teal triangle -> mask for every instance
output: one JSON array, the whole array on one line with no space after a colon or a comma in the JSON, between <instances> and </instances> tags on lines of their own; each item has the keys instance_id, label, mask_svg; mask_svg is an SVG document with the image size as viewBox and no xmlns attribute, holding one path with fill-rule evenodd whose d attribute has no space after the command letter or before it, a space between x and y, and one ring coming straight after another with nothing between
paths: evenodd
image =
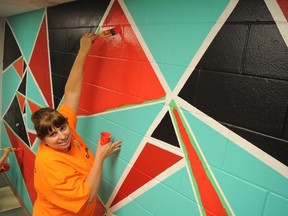
<instances>
[{"instance_id":1,"label":"teal triangle","mask_svg":"<svg viewBox=\"0 0 288 216\"><path fill-rule=\"evenodd\" d=\"M200 216L199 209L194 197L194 196L187 172L187 168L182 168L182 169L170 176L168 178L152 187L147 191L139 196L132 201L115 212L112 212L116 215L130 215L132 211L134 215L173 215L178 215L185 216L187 215ZM143 209L147 209L152 214L145 214L145 210L144 212ZM141 203L141 205L138 204Z\"/></svg>"},{"instance_id":2,"label":"teal triangle","mask_svg":"<svg viewBox=\"0 0 288 216\"><path fill-rule=\"evenodd\" d=\"M23 179L21 171L19 167L18 162L15 155L10 153L8 157L9 159L10 167L12 167L6 174L9 179L14 187L16 187L17 193L21 195L21 198L27 207L31 212L33 207L26 185ZM1 148L12 147L12 145L9 138L3 123L3 121L2 120L1 127Z\"/></svg>"},{"instance_id":3,"label":"teal triangle","mask_svg":"<svg viewBox=\"0 0 288 216\"><path fill-rule=\"evenodd\" d=\"M10 67L2 76L2 116L4 112L5 113L11 103L11 102L15 96L15 94L21 81L21 79L18 74L14 67Z\"/></svg>"},{"instance_id":4,"label":"teal triangle","mask_svg":"<svg viewBox=\"0 0 288 216\"><path fill-rule=\"evenodd\" d=\"M95 116L78 118L77 130L82 137L93 152L95 152L95 145L100 137L100 131L108 131L112 133L112 140L122 140L122 147L120 152L114 156L110 157L105 160L103 171L103 180L99 192L101 199L106 202L109 198L114 188L127 166L127 164L131 159L147 131L164 105L163 103L159 104L156 104L149 106L148 105L134 108L135 109L120 110L116 112ZM112 184L114 187L111 187Z\"/></svg>"},{"instance_id":5,"label":"teal triangle","mask_svg":"<svg viewBox=\"0 0 288 216\"><path fill-rule=\"evenodd\" d=\"M36 138L35 142L31 148L31 149L34 153L35 154L36 154L41 143L41 140L38 138Z\"/></svg>"},{"instance_id":6,"label":"teal triangle","mask_svg":"<svg viewBox=\"0 0 288 216\"><path fill-rule=\"evenodd\" d=\"M34 125L33 124L31 120L30 121L32 114L32 110L30 108L29 103L26 103L26 116L27 120L29 120L26 125L29 132L29 130L31 131L35 131ZM31 146L31 150L36 154L38 150L39 146L41 142L39 138L36 138L36 139L33 145L32 144L32 142L31 145L33 146Z\"/></svg>"},{"instance_id":7,"label":"teal triangle","mask_svg":"<svg viewBox=\"0 0 288 216\"><path fill-rule=\"evenodd\" d=\"M130 0L124 0L124 1L136 24L143 38L154 58L159 65L161 71L172 91L176 85L209 33L229 3L229 0L220 0L215 3L211 0L197 1L189 1L181 2L181 4L167 4L167 0L151 0L141 1L136 4ZM154 25L144 25L142 24L147 22L156 24ZM149 16L147 16L148 10L149 12Z\"/></svg>"},{"instance_id":8,"label":"teal triangle","mask_svg":"<svg viewBox=\"0 0 288 216\"><path fill-rule=\"evenodd\" d=\"M26 95L28 99L33 101L33 102L38 104L40 106L44 107L48 106L45 101L44 98L44 97L41 93L40 88L35 82L32 74L30 70L28 70L27 73L28 74L27 79L27 95Z\"/></svg>"},{"instance_id":9,"label":"teal triangle","mask_svg":"<svg viewBox=\"0 0 288 216\"><path fill-rule=\"evenodd\" d=\"M26 103L25 107L26 105L26 116L27 120L28 120L26 125L28 130L34 130L32 131L36 130L34 128L33 122L32 124L31 118L32 112L29 106L29 103Z\"/></svg>"},{"instance_id":10,"label":"teal triangle","mask_svg":"<svg viewBox=\"0 0 288 216\"><path fill-rule=\"evenodd\" d=\"M27 13L25 13L18 15L8 17L8 23L10 24L11 28L15 35L16 39L18 42L23 54L26 61L27 62L29 62L35 41L38 33L45 10L43 9L39 9L41 10L37 10Z\"/></svg>"},{"instance_id":11,"label":"teal triangle","mask_svg":"<svg viewBox=\"0 0 288 216\"><path fill-rule=\"evenodd\" d=\"M204 154L206 159L210 165L218 167L221 167L223 164L223 158L225 158L226 150L228 141L226 137L214 130L210 127L201 121L196 118L195 116L188 112L184 110L183 111L183 112L192 130L192 131L195 135L200 147ZM214 153L217 152L217 154Z\"/></svg>"},{"instance_id":12,"label":"teal triangle","mask_svg":"<svg viewBox=\"0 0 288 216\"><path fill-rule=\"evenodd\" d=\"M195 116L184 110L184 115L196 139L198 144L202 151L205 158L209 164L216 179L236 215L261 215L261 211L266 202L267 190L272 191L282 198L288 197L288 183L287 178L242 148L240 147L242 143L235 143L228 139L228 129L226 134L221 134L199 119ZM287 206L288 202L280 208L284 212L288 212ZM241 181L239 180L239 176L241 176ZM238 202L240 198L242 202ZM244 204L247 208L243 208Z\"/></svg>"}]
</instances>

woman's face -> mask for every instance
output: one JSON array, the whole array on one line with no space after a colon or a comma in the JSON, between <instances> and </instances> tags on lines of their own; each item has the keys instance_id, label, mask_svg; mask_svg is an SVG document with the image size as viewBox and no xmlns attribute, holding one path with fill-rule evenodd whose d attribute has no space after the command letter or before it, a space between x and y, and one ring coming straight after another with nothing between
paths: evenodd
<instances>
[{"instance_id":1,"label":"woman's face","mask_svg":"<svg viewBox=\"0 0 288 216\"><path fill-rule=\"evenodd\" d=\"M71 132L69 127L67 123L66 123L61 126L62 127L57 128L53 128L51 132L47 135L44 137L43 141L50 147L56 150L65 152L69 150L71 143Z\"/></svg>"}]
</instances>

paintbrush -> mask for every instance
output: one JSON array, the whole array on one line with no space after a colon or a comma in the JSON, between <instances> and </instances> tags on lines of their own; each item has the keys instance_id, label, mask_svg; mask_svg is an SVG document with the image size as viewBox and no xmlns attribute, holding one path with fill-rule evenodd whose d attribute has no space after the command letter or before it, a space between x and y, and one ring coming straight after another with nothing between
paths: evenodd
<instances>
[{"instance_id":1,"label":"paintbrush","mask_svg":"<svg viewBox=\"0 0 288 216\"><path fill-rule=\"evenodd\" d=\"M113 36L117 34L121 33L121 28L119 27L115 27L101 31L97 34L100 34L98 35L102 37Z\"/></svg>"}]
</instances>

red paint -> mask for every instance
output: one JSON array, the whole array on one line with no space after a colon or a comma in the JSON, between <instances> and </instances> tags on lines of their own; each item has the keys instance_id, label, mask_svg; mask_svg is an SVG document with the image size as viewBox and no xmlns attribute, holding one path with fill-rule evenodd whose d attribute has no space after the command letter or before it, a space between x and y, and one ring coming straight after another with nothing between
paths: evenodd
<instances>
[{"instance_id":1,"label":"red paint","mask_svg":"<svg viewBox=\"0 0 288 216\"><path fill-rule=\"evenodd\" d=\"M24 109L25 101L26 100L25 97L24 98L21 94L17 93L17 97L19 104L21 112L23 113Z\"/></svg>"},{"instance_id":2,"label":"red paint","mask_svg":"<svg viewBox=\"0 0 288 216\"><path fill-rule=\"evenodd\" d=\"M116 204L125 198L151 180L182 159L182 157L165 150L149 143L147 143L138 157L130 171L125 179L111 205L112 206Z\"/></svg>"},{"instance_id":3,"label":"red paint","mask_svg":"<svg viewBox=\"0 0 288 216\"><path fill-rule=\"evenodd\" d=\"M283 13L287 21L288 21L288 0L277 0L277 2Z\"/></svg>"},{"instance_id":4,"label":"red paint","mask_svg":"<svg viewBox=\"0 0 288 216\"><path fill-rule=\"evenodd\" d=\"M20 151L16 151L15 154L18 164L20 169L28 192L31 200L32 204L35 202L36 198L36 192L34 189L34 177L33 179L34 173L34 166L35 156L31 150L14 134L6 124L4 124L7 133L13 148L19 149L22 148L22 150ZM9 168L13 170L13 167Z\"/></svg>"},{"instance_id":5,"label":"red paint","mask_svg":"<svg viewBox=\"0 0 288 216\"><path fill-rule=\"evenodd\" d=\"M131 26L119 4L116 0L104 22L103 28L115 28L116 34L112 36L102 37L98 37L95 41L92 49L86 61L83 87L79 107L78 114L85 114L85 115L98 113L104 111L129 105L140 104L152 100L163 98L166 94L147 57Z\"/></svg>"},{"instance_id":6,"label":"red paint","mask_svg":"<svg viewBox=\"0 0 288 216\"><path fill-rule=\"evenodd\" d=\"M198 155L191 142L187 132L181 120L180 114L179 114L177 109L173 107L173 113L177 122L179 128L180 134L188 154L188 160L189 160L193 175L196 181L197 186L199 191L199 195L205 212L207 216L210 215L222 215L220 216L228 215L216 191L206 173L205 168L202 163Z\"/></svg>"},{"instance_id":7,"label":"red paint","mask_svg":"<svg viewBox=\"0 0 288 216\"><path fill-rule=\"evenodd\" d=\"M28 104L32 113L33 113L38 110L40 109L40 107L34 103L30 101L28 101Z\"/></svg>"},{"instance_id":8,"label":"red paint","mask_svg":"<svg viewBox=\"0 0 288 216\"><path fill-rule=\"evenodd\" d=\"M29 132L28 133L28 134L30 142L31 147L33 146L35 139L36 141L37 135L36 134Z\"/></svg>"},{"instance_id":9,"label":"red paint","mask_svg":"<svg viewBox=\"0 0 288 216\"><path fill-rule=\"evenodd\" d=\"M50 74L49 60L47 44L47 38L46 21L46 17L44 17L35 45L31 58L29 65L32 73L36 80L46 100L49 107L53 107L52 92Z\"/></svg>"},{"instance_id":10,"label":"red paint","mask_svg":"<svg viewBox=\"0 0 288 216\"><path fill-rule=\"evenodd\" d=\"M20 58L15 64L14 62L14 66L20 77L22 77L23 73L23 58Z\"/></svg>"}]
</instances>

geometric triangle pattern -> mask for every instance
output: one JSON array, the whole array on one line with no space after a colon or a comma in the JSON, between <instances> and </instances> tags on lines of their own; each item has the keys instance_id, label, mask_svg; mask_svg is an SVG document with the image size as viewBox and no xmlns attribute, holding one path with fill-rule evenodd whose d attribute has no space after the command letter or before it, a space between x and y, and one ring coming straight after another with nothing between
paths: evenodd
<instances>
[{"instance_id":1,"label":"geometric triangle pattern","mask_svg":"<svg viewBox=\"0 0 288 216\"><path fill-rule=\"evenodd\" d=\"M47 103L43 94L40 87L38 86L36 81L34 77L33 76L32 72L29 70L28 69L26 74L27 76L27 87L28 85L27 93L26 93L28 98L33 101L38 103L39 104L43 107L46 107L47 105Z\"/></svg>"},{"instance_id":2,"label":"geometric triangle pattern","mask_svg":"<svg viewBox=\"0 0 288 216\"><path fill-rule=\"evenodd\" d=\"M13 148L18 148L20 149L16 156L20 170L21 170L23 178L25 182L32 203L34 203L36 199L36 193L34 189L34 183L33 185L34 179L34 162L35 156L29 149L25 147L25 145L10 129L7 125L5 125L6 131L8 135ZM26 163L24 165L23 161L24 162ZM28 167L27 168L23 168L26 167Z\"/></svg>"},{"instance_id":3,"label":"geometric triangle pattern","mask_svg":"<svg viewBox=\"0 0 288 216\"><path fill-rule=\"evenodd\" d=\"M157 147L150 143L146 143L141 153L136 160L124 181L122 185L120 186L119 191L116 195L111 204L111 206L115 205L123 199L127 197L132 193L139 188L143 186L157 176L162 172L170 167L179 161L179 160L183 158L179 156Z\"/></svg>"},{"instance_id":4,"label":"geometric triangle pattern","mask_svg":"<svg viewBox=\"0 0 288 216\"><path fill-rule=\"evenodd\" d=\"M64 88L73 63L76 55L79 49L79 38L86 32L92 31L95 32L95 28L99 26L101 19L110 3L110 0L103 0L101 1L89 1L81 2L77 1L69 3L69 5L60 7L51 7L47 8L47 20L49 31L49 42L52 85L53 85L54 107L57 108L60 103L64 93ZM69 26L72 28L66 28L66 30L60 29L64 26Z\"/></svg>"},{"instance_id":5,"label":"geometric triangle pattern","mask_svg":"<svg viewBox=\"0 0 288 216\"><path fill-rule=\"evenodd\" d=\"M185 1L172 7L172 3L163 0L155 1L151 0L134 2L129 0L77 1L8 18L5 31L4 66L2 93L3 139L15 147L23 149L15 154L17 164L23 178L24 189L28 191L29 197L23 192L24 200L31 211L36 195L33 185L34 159L39 142L30 119L33 112L44 106L57 108L63 97L65 83L79 47L79 38L85 32L115 28L117 34L107 37L97 37L85 63L83 88L78 113L78 130L90 149L95 148L101 131L111 131L113 140L123 139L121 151L105 160L95 215L141 215L204 215L261 215L265 205L265 213L288 214L287 203L288 191L282 189L287 187L287 150L288 125L282 121L287 113L287 42L283 28L275 20L275 4L287 22L287 9L285 0L228 1L224 0L195 2ZM270 116L265 116L261 104L269 111L274 106ZM247 90L257 96L250 99ZM9 178L18 173L10 170ZM277 106L279 98L285 105ZM261 76L266 77L263 82L257 79ZM269 24L260 26L259 20ZM273 191L267 198L267 190ZM255 58L262 60L255 63ZM265 90L263 95L260 89Z\"/></svg>"},{"instance_id":6,"label":"geometric triangle pattern","mask_svg":"<svg viewBox=\"0 0 288 216\"><path fill-rule=\"evenodd\" d=\"M24 113L25 103L26 98L22 96L22 95L18 93L17 96L20 107L21 112Z\"/></svg>"},{"instance_id":7,"label":"geometric triangle pattern","mask_svg":"<svg viewBox=\"0 0 288 216\"><path fill-rule=\"evenodd\" d=\"M151 216L151 213L147 211L143 211L143 208L148 209L156 215L191 215L200 216L196 202L193 196L193 192L191 187L189 187L190 183L186 168L183 168L177 172L153 187L145 193L134 199L134 202L130 202L113 213L116 215L130 215L132 211L136 215L147 216ZM179 183L182 182L180 188L178 183ZM173 190L175 190L179 193L174 193ZM183 196L188 198L183 200ZM171 202L174 205L170 205ZM141 203L141 206L138 204ZM178 201L181 200L181 202Z\"/></svg>"},{"instance_id":8,"label":"geometric triangle pattern","mask_svg":"<svg viewBox=\"0 0 288 216\"><path fill-rule=\"evenodd\" d=\"M38 136L34 133L28 132L29 139L31 146L32 147L37 137Z\"/></svg>"},{"instance_id":9,"label":"geometric triangle pattern","mask_svg":"<svg viewBox=\"0 0 288 216\"><path fill-rule=\"evenodd\" d=\"M235 214L236 215L261 215L262 210L261 206L265 205L267 193L262 188L269 188L282 197L286 197L288 194L288 190L283 190L283 186L288 185L287 178L280 173L272 169L253 155L249 154L239 146L216 131L196 116L190 114L187 110L183 110L183 113L189 125L198 144L202 151L202 153L214 174L215 178L220 186ZM247 181L236 180L234 176L240 176ZM285 213L286 206L280 210ZM230 174L225 174L222 169L224 169ZM268 211L270 211L274 208L271 206ZM277 182L277 184L271 184L271 182ZM243 208L244 204L247 208ZM240 198L242 201L238 202ZM255 200L257 200L257 206Z\"/></svg>"},{"instance_id":10,"label":"geometric triangle pattern","mask_svg":"<svg viewBox=\"0 0 288 216\"><path fill-rule=\"evenodd\" d=\"M176 135L171 118L168 112L167 112L160 123L159 123L157 127L153 132L151 136L158 139L170 144L174 146L179 148L180 147Z\"/></svg>"},{"instance_id":11,"label":"geometric triangle pattern","mask_svg":"<svg viewBox=\"0 0 288 216\"><path fill-rule=\"evenodd\" d=\"M3 63L3 69L5 69L12 63L18 59L21 55L21 53L14 36L9 25L6 22L5 29L4 44Z\"/></svg>"},{"instance_id":12,"label":"geometric triangle pattern","mask_svg":"<svg viewBox=\"0 0 288 216\"><path fill-rule=\"evenodd\" d=\"M203 206L202 213L206 215L232 215L232 213L228 206L230 206L226 202L215 182L215 180L210 176L213 176L213 173L209 171L209 169L205 163L204 156L198 153L201 152L194 141L191 142L191 136L185 127L185 126L181 120L181 116L178 111L178 110L175 106L172 111L180 134L182 139L183 147L187 153L186 157L187 163L189 163L190 170L193 181L194 186L198 199L199 203Z\"/></svg>"},{"instance_id":13,"label":"geometric triangle pattern","mask_svg":"<svg viewBox=\"0 0 288 216\"><path fill-rule=\"evenodd\" d=\"M14 66L20 77L22 77L24 70L24 63L23 58L20 58L14 65Z\"/></svg>"},{"instance_id":14,"label":"geometric triangle pattern","mask_svg":"<svg viewBox=\"0 0 288 216\"><path fill-rule=\"evenodd\" d=\"M40 23L42 19L44 11L44 9L39 9L41 10L37 10L27 13L25 13L13 16L7 18L9 24L13 30L13 32L20 47L22 55L23 55L26 62L29 62L31 54L34 44L39 28Z\"/></svg>"},{"instance_id":15,"label":"geometric triangle pattern","mask_svg":"<svg viewBox=\"0 0 288 216\"><path fill-rule=\"evenodd\" d=\"M44 16L34 47L29 64L29 66L33 75L45 98L49 107L54 107L52 101L52 95L53 95L52 91L50 73L48 54L47 42L46 21L46 16Z\"/></svg>"},{"instance_id":16,"label":"geometric triangle pattern","mask_svg":"<svg viewBox=\"0 0 288 216\"><path fill-rule=\"evenodd\" d=\"M133 31L131 26L119 4L116 0L112 6L103 23L103 29L107 28L123 26L123 30L119 30L112 38L106 37L100 37L96 38L94 45L86 61L84 77L83 89L80 102L78 114L83 114L90 115L112 109L131 105L140 104L148 101L162 99L166 94L153 68ZM122 40L124 32L129 37L129 41ZM97 101L91 101L91 96L97 98ZM118 82L110 82L112 77ZM129 49L129 53L124 51ZM137 61L134 60L137 55ZM132 84L137 82L137 85ZM108 49L103 47L110 47ZM97 58L98 55L102 57Z\"/></svg>"},{"instance_id":17,"label":"geometric triangle pattern","mask_svg":"<svg viewBox=\"0 0 288 216\"><path fill-rule=\"evenodd\" d=\"M21 109L17 99L16 96L13 100L13 101L3 118L9 126L20 138L29 148L29 143L27 133L25 127L24 121L22 115Z\"/></svg>"},{"instance_id":18,"label":"geometric triangle pattern","mask_svg":"<svg viewBox=\"0 0 288 216\"><path fill-rule=\"evenodd\" d=\"M28 101L28 103L26 105L27 112L26 116L27 114L27 119L31 119L32 113L36 111L41 108L41 107L37 105L30 101ZM29 129L29 131L34 131L34 126L32 122L30 121L28 121L27 124L27 129Z\"/></svg>"},{"instance_id":19,"label":"geometric triangle pattern","mask_svg":"<svg viewBox=\"0 0 288 216\"><path fill-rule=\"evenodd\" d=\"M9 105L11 104L13 99L15 95L15 93L18 87L20 82L21 82L21 78L17 72L14 67L8 67L4 74L2 76L2 84L1 88L3 93L2 102L1 107L2 105L2 115L9 109Z\"/></svg>"},{"instance_id":20,"label":"geometric triangle pattern","mask_svg":"<svg viewBox=\"0 0 288 216\"><path fill-rule=\"evenodd\" d=\"M18 157L22 158L23 151L15 151L14 153L10 153L8 158L10 166L10 170L5 172L8 178L9 178L11 182L15 187L18 192L18 194L21 194L21 198L25 201L26 206L30 209L32 209L32 205L30 197L28 191L22 175L22 172L19 166L17 158ZM2 143L1 144L1 148L12 147L18 143L16 141L13 145L7 133L7 131L5 125L5 124L4 120L1 124L1 139ZM22 164L25 163L23 160ZM26 168L28 167L27 165Z\"/></svg>"},{"instance_id":21,"label":"geometric triangle pattern","mask_svg":"<svg viewBox=\"0 0 288 216\"><path fill-rule=\"evenodd\" d=\"M21 84L20 85L18 89L18 92L22 93L21 94L26 96L26 82L27 78L26 80L27 74L26 72L25 74L22 78Z\"/></svg>"},{"instance_id":22,"label":"geometric triangle pattern","mask_svg":"<svg viewBox=\"0 0 288 216\"><path fill-rule=\"evenodd\" d=\"M144 39L154 59L152 61L156 61L170 89L174 90L183 74L191 61L203 43L214 24L222 13L226 6L228 1L219 1L216 6L207 1L196 2L188 1L181 2L181 4L177 5L177 12L171 8L174 6L163 6L167 3L165 0L161 0L156 2L148 1L144 1L137 7L128 0L125 2L130 14L137 25L137 29ZM201 13L209 7L211 10L208 15L203 13Z\"/></svg>"},{"instance_id":23,"label":"geometric triangle pattern","mask_svg":"<svg viewBox=\"0 0 288 216\"><path fill-rule=\"evenodd\" d=\"M288 154L287 142L288 126L284 123L287 113L287 102L288 86L286 82L278 81L288 79L287 69L288 65L288 49L285 43L285 35L281 35L277 26L264 0L246 1L240 0L228 18L211 43L180 91L178 96L204 113L226 126L230 129L282 163L288 166L288 158L284 155ZM246 19L256 23L250 27L246 25L230 25L231 22L246 22ZM258 20L263 20L272 24L270 25L257 25ZM227 73L214 73L210 71L230 71ZM247 39L247 30L251 39ZM283 101L283 104L279 104L278 100ZM281 25L285 25L285 22L281 22ZM258 77L264 77L260 80ZM248 91L252 93L247 95ZM245 60L242 59L244 54Z\"/></svg>"}]
</instances>

